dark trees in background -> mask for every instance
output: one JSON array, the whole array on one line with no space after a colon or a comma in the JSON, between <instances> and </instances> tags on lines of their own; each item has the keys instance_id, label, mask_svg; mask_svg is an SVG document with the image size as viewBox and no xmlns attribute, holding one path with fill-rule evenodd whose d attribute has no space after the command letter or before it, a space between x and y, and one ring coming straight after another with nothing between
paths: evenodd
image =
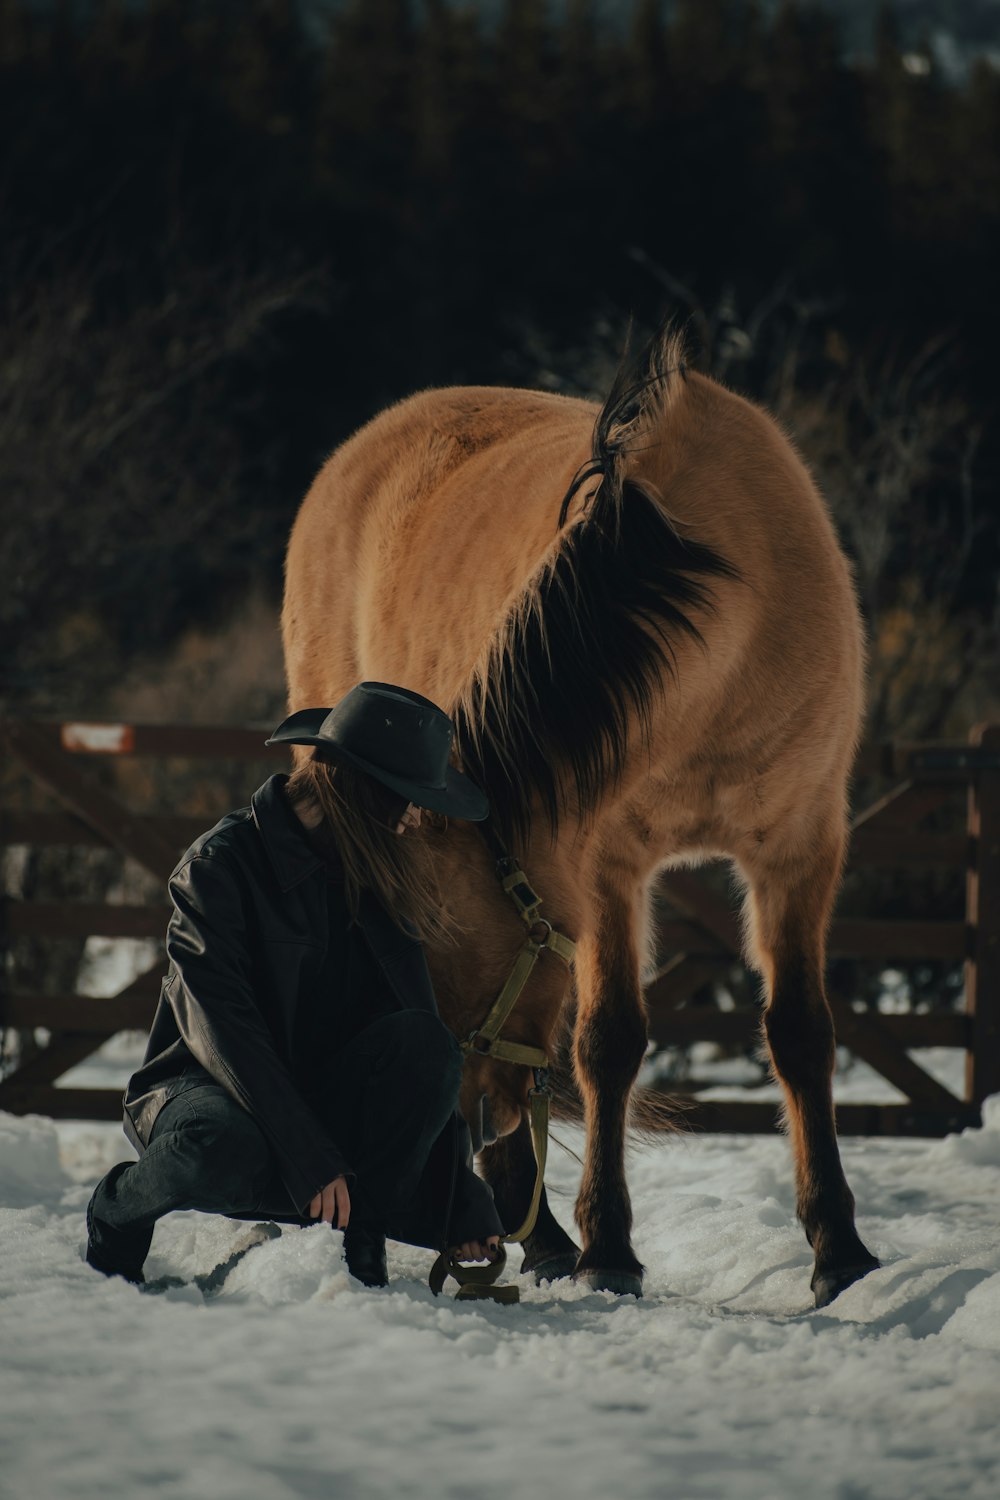
<instances>
[{"instance_id":1,"label":"dark trees in background","mask_svg":"<svg viewBox=\"0 0 1000 1500\"><path fill-rule=\"evenodd\" d=\"M346 0L325 19L289 0L0 0L0 711L267 720L281 712L281 677L274 621L284 542L301 495L330 448L384 404L428 383L504 381L603 396L631 314L643 330L670 312L687 321L702 367L776 410L816 471L853 558L871 635L871 734L961 734L1000 690L997 601L1000 532L995 365L1000 333L1000 73L980 62L962 84L947 81L927 52L906 53L886 9L868 63L848 61L835 23L816 7L785 0L768 20L747 0L634 1L610 25L592 0L504 0L483 16L459 0ZM961 914L959 876L916 883L885 874L845 889L845 909L919 917ZM113 872L102 856L45 852L13 872L17 891L103 898ZM205 809L206 822L245 796L245 785L202 781L170 764L143 802ZM41 944L19 955L50 988L70 988L80 952ZM927 967L905 976L911 998L950 1006L960 974ZM882 973L839 978L874 1006L885 987Z\"/></svg>"},{"instance_id":2,"label":"dark trees in background","mask_svg":"<svg viewBox=\"0 0 1000 1500\"><path fill-rule=\"evenodd\" d=\"M244 5L173 0L50 6L0 0L0 187L3 336L0 351L0 482L3 496L2 697L20 707L93 703L130 654L163 648L186 626L219 617L261 579L277 594L283 541L300 495L330 447L382 405L424 384L463 381L541 383L597 394L630 312L649 326L669 310L689 318L705 367L778 408L819 470L856 558L874 633L899 610L952 645L944 689L913 707L877 680L878 730L933 731L950 713L967 660L990 649L998 563L993 394L999 323L994 264L1000 243L1000 76L984 62L960 86L945 80L928 54L904 54L886 18L869 64L845 61L835 23L814 7L785 3L767 23L756 6L731 0L677 0L667 21L655 0L636 0L624 23L609 26L585 0L552 11L535 0L506 0L491 23L447 0L353 0L321 24L289 0Z\"/></svg>"}]
</instances>

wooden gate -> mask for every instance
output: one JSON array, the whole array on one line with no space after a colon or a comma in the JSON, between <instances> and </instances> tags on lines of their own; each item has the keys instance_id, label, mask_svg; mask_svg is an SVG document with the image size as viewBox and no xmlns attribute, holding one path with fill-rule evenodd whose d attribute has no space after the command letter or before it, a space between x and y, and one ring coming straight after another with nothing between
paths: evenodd
<instances>
[{"instance_id":1,"label":"wooden gate","mask_svg":"<svg viewBox=\"0 0 1000 1500\"><path fill-rule=\"evenodd\" d=\"M902 1092L906 1103L838 1105L838 1127L842 1133L938 1135L979 1122L981 1100L1000 1089L1000 726L977 729L968 745L884 745L862 757L860 770L895 784L855 818L850 867L938 867L965 872L965 920L836 919L831 932L830 954L887 964L931 960L965 966L964 1010L883 1015L859 1008L846 995L830 994L838 1040ZM86 772L87 757L138 756L268 761L278 770L286 764L285 751L264 749L265 729L8 721L0 725L0 741L55 805L48 811L0 808L0 851L6 846L92 845L116 850L164 883L183 849L211 823L211 817L134 811ZM148 1029L163 968L160 960L112 998L32 993L5 962L0 997L0 1027L49 1029L50 1041L0 1083L0 1109L86 1119L118 1119L122 1104L119 1090L58 1088L56 1081L118 1031ZM699 1039L751 1047L760 1027L759 1006L725 1010L690 1002L739 958L738 922L730 905L698 871L669 873L661 878L660 893L680 916L661 923L660 949L673 955L646 987L651 1035L662 1045L686 1045ZM19 937L163 937L167 906L5 899L2 931L8 942ZM698 1129L765 1132L776 1127L776 1106L758 1102L709 1103L693 1100L688 1118ZM960 1047L966 1054L965 1089L959 1098L910 1057L910 1049L932 1046ZM966 792L964 827L922 827L955 800L956 788Z\"/></svg>"}]
</instances>

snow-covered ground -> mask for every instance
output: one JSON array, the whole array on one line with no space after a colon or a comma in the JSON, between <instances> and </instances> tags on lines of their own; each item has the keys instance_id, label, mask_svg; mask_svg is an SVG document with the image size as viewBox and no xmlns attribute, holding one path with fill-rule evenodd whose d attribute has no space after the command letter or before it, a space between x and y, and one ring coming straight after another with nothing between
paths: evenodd
<instances>
[{"instance_id":1,"label":"snow-covered ground","mask_svg":"<svg viewBox=\"0 0 1000 1500\"><path fill-rule=\"evenodd\" d=\"M389 1495L504 1500L517 1488L528 1497L667 1497L672 1500L993 1500L1000 1494L1000 1098L990 1101L984 1128L938 1142L845 1140L843 1149L864 1235L884 1266L821 1313L810 1311L808 1248L794 1220L787 1145L779 1137L675 1137L631 1152L637 1250L648 1266L645 1298L621 1300L567 1286L524 1287L518 1307L435 1299L425 1284L430 1255L390 1245L390 1288L367 1291L345 1273L339 1234L320 1227L285 1232L246 1254L215 1295L203 1295L191 1279L223 1262L247 1226L181 1213L158 1225L147 1274L184 1276L189 1284L153 1297L85 1266L83 1209L95 1178L131 1151L116 1127L0 1115L0 1495L6 1500L132 1500L362 1500ZM554 1147L548 1175L555 1209L568 1225L578 1168L571 1155ZM96 1083L130 1061L124 1037L87 1068ZM559 1125L558 1137L579 1152L580 1133Z\"/></svg>"},{"instance_id":2,"label":"snow-covered ground","mask_svg":"<svg viewBox=\"0 0 1000 1500\"><path fill-rule=\"evenodd\" d=\"M782 1138L674 1136L630 1151L637 1248L648 1269L643 1301L525 1282L518 1307L434 1299L426 1285L430 1254L390 1245L390 1288L367 1291L346 1274L338 1232L289 1228L248 1252L214 1293L197 1285L247 1237L247 1225L177 1213L158 1225L146 1275L185 1282L156 1296L96 1275L83 1263L85 1206L94 1182L116 1161L134 1156L118 1127L0 1115L0 1491L1 1500L133 1500L358 1500L387 1496L496 1500L518 1487L530 1499L613 1495L697 1500L997 1500L1000 1484L1000 1096L987 1106L984 1128L938 1142L845 1139L842 1145L864 1235L884 1266L821 1313L811 1311L809 1251L794 1218L789 1152ZM90 940L80 988L111 994L156 957L148 945ZM121 1033L61 1080L63 1086L120 1088L141 1057L144 1038ZM713 1081L709 1097L745 1097L761 1070L703 1044L691 1053L694 1075ZM548 1175L552 1204L568 1227L579 1168L580 1131L558 1125ZM888 1083L842 1053L834 1090L839 1100L898 1099ZM961 1092L961 1053L940 1049L913 1054L949 1087ZM671 1064L664 1053L646 1064L647 1082ZM751 1097L778 1097L765 1083Z\"/></svg>"}]
</instances>

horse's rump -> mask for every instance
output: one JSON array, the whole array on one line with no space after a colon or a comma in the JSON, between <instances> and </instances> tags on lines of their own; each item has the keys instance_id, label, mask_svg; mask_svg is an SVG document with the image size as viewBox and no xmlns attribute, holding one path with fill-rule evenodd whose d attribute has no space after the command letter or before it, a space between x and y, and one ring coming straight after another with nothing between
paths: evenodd
<instances>
[{"instance_id":1,"label":"horse's rump","mask_svg":"<svg viewBox=\"0 0 1000 1500\"><path fill-rule=\"evenodd\" d=\"M654 400L605 432L604 466L577 490L560 529L560 502L589 460L598 408L589 402L530 391L464 387L424 392L382 413L332 456L300 510L289 546L284 628L291 708L333 701L361 677L404 683L457 715L467 767L485 782L508 831L527 835L533 802L555 818L560 795L585 813L612 787L638 796L649 772L700 808L689 824L706 824L702 784L731 786L755 777L757 800L772 800L762 782L787 776L791 748L797 776L822 787L847 773L859 715L860 629L850 580L822 502L789 443L764 413L701 376L680 374L666 367ZM774 788L775 805L802 803L798 785L787 795ZM629 767L629 736L648 751ZM658 837L652 860L678 852ZM721 824L706 842L727 841Z\"/></svg>"}]
</instances>

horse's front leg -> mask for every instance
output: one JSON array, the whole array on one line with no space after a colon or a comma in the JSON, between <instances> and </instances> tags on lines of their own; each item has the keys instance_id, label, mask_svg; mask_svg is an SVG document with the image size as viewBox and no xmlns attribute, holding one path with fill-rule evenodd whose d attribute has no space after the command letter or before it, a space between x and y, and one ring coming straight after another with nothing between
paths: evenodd
<instances>
[{"instance_id":1,"label":"horse's front leg","mask_svg":"<svg viewBox=\"0 0 1000 1500\"><path fill-rule=\"evenodd\" d=\"M492 1189L501 1221L511 1233L522 1223L527 1212L535 1184L536 1164L527 1117L522 1119L518 1129L485 1147L480 1158L484 1177ZM553 1215L543 1187L535 1226L523 1243L524 1258L522 1271L533 1274L536 1283L568 1276L575 1270L579 1249Z\"/></svg>"},{"instance_id":2,"label":"horse's front leg","mask_svg":"<svg viewBox=\"0 0 1000 1500\"><path fill-rule=\"evenodd\" d=\"M630 1093L646 1049L647 1031L637 952L638 896L607 889L600 891L597 921L577 945L576 962L577 1015L574 1040L574 1057L577 1079L583 1100L587 1135L584 1170L575 1214L584 1241L574 1278L595 1289L641 1296L643 1268L633 1252L630 1237L632 1218L624 1165L624 1139Z\"/></svg>"}]
</instances>

